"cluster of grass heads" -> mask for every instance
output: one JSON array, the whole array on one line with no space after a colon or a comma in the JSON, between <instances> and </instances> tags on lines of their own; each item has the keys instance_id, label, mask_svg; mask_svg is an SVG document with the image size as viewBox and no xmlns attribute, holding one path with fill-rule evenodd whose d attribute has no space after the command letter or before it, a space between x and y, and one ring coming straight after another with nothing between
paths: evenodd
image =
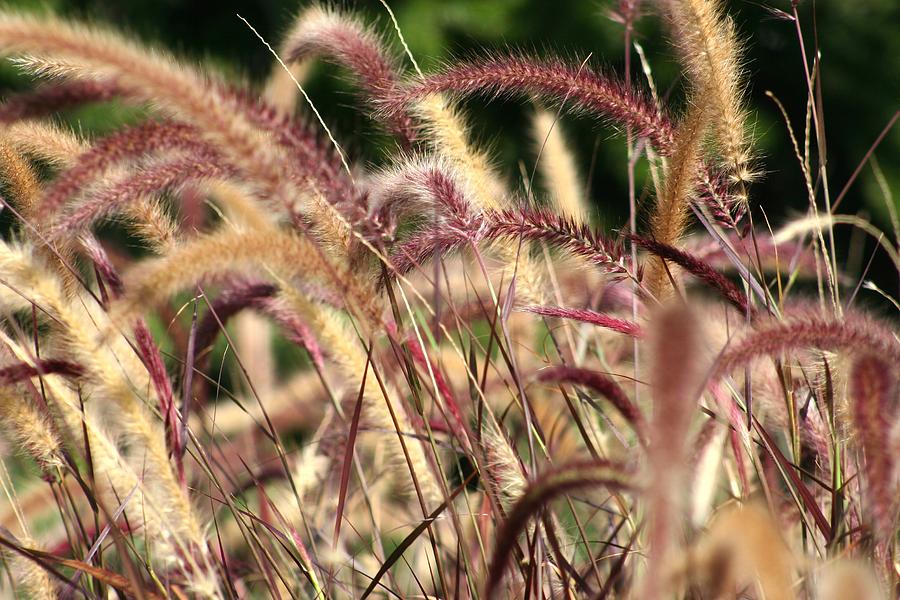
<instances>
[{"instance_id":1,"label":"cluster of grass heads","mask_svg":"<svg viewBox=\"0 0 900 600\"><path fill-rule=\"evenodd\" d=\"M765 161L754 155L739 35L717 0L620 1L611 15L622 24L626 71L622 77L562 58L493 52L423 74L395 28L385 36L347 12L315 6L302 11L274 55L278 60L263 90L251 89L105 30L44 16L0 12L0 51L38 81L35 88L0 102L0 175L12 232L0 245L0 378L3 589L23 598L361 598L886 598L899 590L898 499L900 493L899 340L890 316L867 314L854 305L865 280L846 275L833 231L840 224L872 236L900 273L898 229L885 235L859 216L838 213L826 167L816 56L803 63L809 94L806 123L787 125L809 200L808 212L778 227L764 219L766 199L752 195ZM592 117L628 157L628 190L605 199L629 204L630 222L600 231L561 124L573 112ZM301 85L311 60L328 60L354 80L363 108L392 140L382 167L369 167L353 155L360 142L331 129ZM471 141L461 103L470 95L517 97L533 104L533 147L523 149L521 166L497 164ZM683 69L683 102L668 106L654 86L652 64L631 42L638 17L664 19ZM94 140L57 123L57 112L112 99L137 107L145 119ZM778 16L793 23L803 49L805 30L795 9ZM887 311L898 307L891 294L869 284Z\"/></svg>"}]
</instances>

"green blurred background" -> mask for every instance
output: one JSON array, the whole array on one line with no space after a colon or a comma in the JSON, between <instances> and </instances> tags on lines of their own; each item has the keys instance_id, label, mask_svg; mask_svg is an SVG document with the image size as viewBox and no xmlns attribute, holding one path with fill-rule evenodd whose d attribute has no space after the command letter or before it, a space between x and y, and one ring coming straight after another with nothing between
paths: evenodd
<instances>
[{"instance_id":1,"label":"green blurred background","mask_svg":"<svg viewBox=\"0 0 900 600\"><path fill-rule=\"evenodd\" d=\"M832 198L838 194L879 134L900 106L900 0L821 0L800 2L799 11L810 57L816 37L821 51L828 168ZM579 61L592 54L591 63L621 74L623 67L622 27L607 16L618 0L394 0L390 2L413 53L426 70L453 56L465 56L481 49L516 48L539 54L556 50ZM6 4L30 9L40 7L66 16L108 23L193 60L211 63L231 76L259 82L272 70L272 58L237 15L247 18L270 42L278 41L306 0L221 0L214 2L176 0L22 0ZM781 116L765 92L770 89L785 105L795 129L801 136L807 96L795 24L777 17L773 9L790 10L790 0L741 0L725 2L747 44L749 95L763 178L751 190L755 218L761 223L760 205L773 224L805 209L808 203L802 176ZM600 224L619 227L627 217L624 140L615 132L591 120L566 118L563 125L576 144ZM357 158L375 165L385 160L384 142L360 109L352 88L332 66L317 66L307 89L338 137ZM476 137L495 151L511 180L518 172L517 160L531 168L535 155L528 128L531 107L527 101L483 102L467 101ZM677 112L679 72L659 18L653 12L653 1L644 1L646 15L637 22L637 40L644 46L661 93L670 91ZM864 168L842 204L840 212L857 213L871 220L892 238L884 190L871 163ZM896 205L900 204L900 124L891 130L874 154ZM117 125L128 113L107 108L81 111L70 117L86 130L104 130ZM851 251L849 232L839 232L839 251L852 275L864 268L874 247L874 240L866 240L861 252ZM386 34L393 34L386 12L378 0L361 0L340 5L361 11ZM897 291L897 272L880 252L869 275L894 295ZM0 87L10 91L30 84L7 66L0 73Z\"/></svg>"}]
</instances>

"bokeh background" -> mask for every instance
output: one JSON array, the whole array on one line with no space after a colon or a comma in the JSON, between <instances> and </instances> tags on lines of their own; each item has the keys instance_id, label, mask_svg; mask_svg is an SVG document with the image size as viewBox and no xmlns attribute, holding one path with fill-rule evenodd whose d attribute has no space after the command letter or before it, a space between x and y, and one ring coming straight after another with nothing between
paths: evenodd
<instances>
[{"instance_id":1,"label":"bokeh background","mask_svg":"<svg viewBox=\"0 0 900 600\"><path fill-rule=\"evenodd\" d=\"M842 189L874 141L900 107L900 0L805 0L798 5L810 57L817 39L821 57L828 167L832 197ZM591 55L590 64L623 73L622 26L608 17L618 0L391 0L392 7L414 55L426 70L454 56L466 56L484 49L516 48L539 54L557 51L580 61ZM247 18L268 41L277 42L306 0L220 0L216 2L181 0L20 0L4 4L103 22L131 32L145 41L167 47L183 57L208 63L233 77L260 83L272 69L272 57L237 15ZM778 16L778 10L790 10L791 0L738 0L725 2L747 44L749 96L763 177L751 190L755 219L761 223L761 207L773 224L805 209L808 203L801 172L780 113L764 92L771 91L785 104L795 130L802 133L807 95L795 24ZM576 144L599 224L605 227L618 227L628 218L624 139L597 122L565 117L563 127ZM340 140L358 158L375 165L386 159L385 142L360 109L350 85L333 66L317 65L306 88ZM530 169L536 153L528 131L531 107L527 101L486 102L475 100L466 103L476 137L495 152L510 178L517 177L519 160ZM900 123L885 137L842 203L841 212L862 214L890 235L887 201L900 207ZM638 21L636 38L646 50L660 92L668 95L676 113L679 102L679 71L660 19L653 12L653 0L644 0L646 15ZM77 111L65 117L87 132L100 132L116 127L133 115L121 107L106 105ZM862 272L874 248L873 240L855 241L849 231L838 231L839 253L851 274ZM360 0L339 5L361 11L387 35L393 34L386 12L378 0ZM873 261L869 277L893 294L897 293L897 273L881 252ZM0 93L26 87L32 83L6 64L0 70Z\"/></svg>"}]
</instances>

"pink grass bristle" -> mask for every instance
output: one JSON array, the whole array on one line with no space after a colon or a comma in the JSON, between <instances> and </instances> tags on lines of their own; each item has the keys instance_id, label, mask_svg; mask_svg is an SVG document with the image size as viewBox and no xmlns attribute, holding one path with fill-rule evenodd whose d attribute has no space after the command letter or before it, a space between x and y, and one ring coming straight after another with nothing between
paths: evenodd
<instances>
[{"instance_id":1,"label":"pink grass bristle","mask_svg":"<svg viewBox=\"0 0 900 600\"><path fill-rule=\"evenodd\" d=\"M86 152L78 157L74 165L56 178L43 194L38 211L38 220L43 223L57 213L66 201L84 189L97 178L103 175L107 169L117 164L138 159L150 154L157 155L181 151L190 153L209 152L209 145L202 140L198 131L188 124L172 121L149 121L124 129L99 140Z\"/></svg>"},{"instance_id":2,"label":"pink grass bristle","mask_svg":"<svg viewBox=\"0 0 900 600\"><path fill-rule=\"evenodd\" d=\"M479 94L492 97L516 94L535 95L554 102L566 101L568 107L608 119L616 125L632 127L637 136L648 138L661 153L666 154L671 149L673 132L671 121L655 108L644 94L625 87L621 81L601 74L590 67L568 63L560 59L533 59L510 55L454 64L439 73L408 85L385 105L385 110L391 113L403 110L410 101L435 93L450 92L462 95Z\"/></svg>"},{"instance_id":3,"label":"pink grass bristle","mask_svg":"<svg viewBox=\"0 0 900 600\"><path fill-rule=\"evenodd\" d=\"M640 410L625 393L621 386L608 376L602 373L579 367L556 366L549 369L542 370L538 376L539 380L546 383L565 383L584 386L597 392L607 399L625 419L629 422L644 443L648 432L646 419Z\"/></svg>"},{"instance_id":4,"label":"pink grass bristle","mask_svg":"<svg viewBox=\"0 0 900 600\"><path fill-rule=\"evenodd\" d=\"M286 174L311 186L313 190L324 195L334 205L357 200L360 194L353 182L350 174L345 171L339 155L329 140L319 132L318 126L287 115L260 99L241 89L227 88L221 93L234 104L235 109L245 116L254 125L265 131L286 150L291 158Z\"/></svg>"},{"instance_id":5,"label":"pink grass bristle","mask_svg":"<svg viewBox=\"0 0 900 600\"><path fill-rule=\"evenodd\" d=\"M61 111L80 107L85 104L104 102L127 95L127 91L122 88L113 80L104 80L78 80L47 83L33 90L8 96L0 104L0 123L9 124L20 120L41 118Z\"/></svg>"},{"instance_id":6,"label":"pink grass bristle","mask_svg":"<svg viewBox=\"0 0 900 600\"><path fill-rule=\"evenodd\" d=\"M866 485L864 498L870 510L873 533L878 540L888 540L895 528L900 492L900 475L897 464L898 458L891 450L892 429L900 422L900 401L896 373L896 363L890 363L881 356L867 354L856 359L850 372L851 413L857 433L857 439L865 454L864 467Z\"/></svg>"},{"instance_id":7,"label":"pink grass bristle","mask_svg":"<svg viewBox=\"0 0 900 600\"><path fill-rule=\"evenodd\" d=\"M355 20L336 11L316 8L307 13L311 18L301 19L301 26L292 33L285 42L287 60L291 62L310 57L319 56L346 68L358 82L366 97L373 106L396 94L402 74L397 60L374 32ZM417 137L413 121L405 111L399 111L385 118L384 124L388 131L393 134L404 148L409 148Z\"/></svg>"},{"instance_id":8,"label":"pink grass bristle","mask_svg":"<svg viewBox=\"0 0 900 600\"><path fill-rule=\"evenodd\" d=\"M756 324L751 331L731 342L718 357L710 379L715 381L741 366L761 357L777 357L787 352L817 347L822 350L875 354L894 364L900 363L900 343L889 328L868 316L856 311L846 311L839 317L804 304L786 307L782 320L770 318Z\"/></svg>"},{"instance_id":9,"label":"pink grass bristle","mask_svg":"<svg viewBox=\"0 0 900 600\"><path fill-rule=\"evenodd\" d=\"M622 129L627 129L638 138L646 138L660 155L669 156L674 150L675 127L668 116L655 107L646 94L613 77L601 73L584 64L569 63L559 58L535 59L513 55L500 55L452 64L441 72L410 83L393 97L382 103L383 113L395 116L407 110L411 102L432 94L449 92L458 95L481 95L490 98L513 95L535 97L545 102L560 104L566 109L599 117ZM711 208L716 219L728 227L736 227L743 213L743 205L728 191L728 182L707 164L700 167L701 200Z\"/></svg>"},{"instance_id":10,"label":"pink grass bristle","mask_svg":"<svg viewBox=\"0 0 900 600\"><path fill-rule=\"evenodd\" d=\"M544 316L571 320L594 325L633 337L639 338L643 336L643 330L637 323L613 317L603 313L585 309L576 309L552 306L526 306L519 310Z\"/></svg>"},{"instance_id":11,"label":"pink grass bristle","mask_svg":"<svg viewBox=\"0 0 900 600\"><path fill-rule=\"evenodd\" d=\"M234 169L223 163L215 152L201 152L164 161L137 171L133 175L110 186L93 195L63 215L50 231L49 240L56 240L75 231L82 231L97 221L127 206L132 202L156 195L168 189L177 187L188 183L231 178L236 174Z\"/></svg>"},{"instance_id":12,"label":"pink grass bristle","mask_svg":"<svg viewBox=\"0 0 900 600\"><path fill-rule=\"evenodd\" d=\"M651 419L647 462L648 490L645 498L649 519L649 540L648 569L641 587L643 597L651 598L660 597L664 586L664 567L679 550L678 524L682 519L689 492L680 485L686 474L689 430L695 414L705 375L701 323L695 313L684 305L674 304L659 308L651 321L652 328L649 332L649 380L653 402L653 414Z\"/></svg>"},{"instance_id":13,"label":"pink grass bristle","mask_svg":"<svg viewBox=\"0 0 900 600\"><path fill-rule=\"evenodd\" d=\"M471 242L492 241L504 239L523 239L531 241L541 241L581 257L605 271L613 273L625 272L625 258L618 244L608 241L586 225L579 225L546 209L517 209L510 209L502 211L486 210L462 223L457 221L451 222L450 226L442 225L425 228L397 247L392 254L394 267L402 274L436 256L441 257ZM454 225L462 227L458 230Z\"/></svg>"},{"instance_id":14,"label":"pink grass bristle","mask_svg":"<svg viewBox=\"0 0 900 600\"><path fill-rule=\"evenodd\" d=\"M582 460L548 469L537 479L529 484L528 488L517 503L513 507L497 533L494 551L487 573L484 597L496 597L497 589L502 581L505 569L512 555L519 536L526 528L529 521L542 510L554 499L564 494L580 490L604 487L612 491L629 490L635 487L628 469L620 464L597 460Z\"/></svg>"},{"instance_id":15,"label":"pink grass bristle","mask_svg":"<svg viewBox=\"0 0 900 600\"><path fill-rule=\"evenodd\" d=\"M632 235L628 237L639 247L658 257L671 262L680 266L704 283L721 294L723 298L739 310L741 314L753 316L756 311L749 306L746 295L725 276L700 259L670 245L636 235Z\"/></svg>"}]
</instances>

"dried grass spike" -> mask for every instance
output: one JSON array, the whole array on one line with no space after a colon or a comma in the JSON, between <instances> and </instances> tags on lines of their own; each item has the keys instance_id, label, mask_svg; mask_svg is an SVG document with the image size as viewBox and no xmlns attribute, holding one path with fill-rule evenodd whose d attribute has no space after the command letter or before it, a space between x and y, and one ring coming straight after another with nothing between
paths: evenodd
<instances>
[{"instance_id":1,"label":"dried grass spike","mask_svg":"<svg viewBox=\"0 0 900 600\"><path fill-rule=\"evenodd\" d=\"M693 98L694 103L691 107L684 121L676 131L674 147L666 172L662 195L658 200L650 221L651 235L655 241L671 246L678 244L688 223L689 207L698 183L697 176L699 172L703 139L709 120L709 110L704 97ZM663 302L671 293L672 289L667 271L659 256L650 260L645 279L647 287L654 296Z\"/></svg>"},{"instance_id":2,"label":"dried grass spike","mask_svg":"<svg viewBox=\"0 0 900 600\"><path fill-rule=\"evenodd\" d=\"M15 550L5 547L8 543L24 550L40 550L40 546L28 535L23 535L18 538L14 538L4 531L0 533L4 540L4 546L0 552L0 556L14 579L14 588L17 592L16 597L22 597L28 600L55 600L59 597L59 593L49 572L29 556Z\"/></svg>"},{"instance_id":3,"label":"dried grass spike","mask_svg":"<svg viewBox=\"0 0 900 600\"><path fill-rule=\"evenodd\" d=\"M28 54L39 58L58 59L57 63L35 63L39 70L43 67L47 74L72 79L114 78L121 87L139 98L155 103L171 114L195 125L232 163L268 193L270 201L277 206L289 206L292 201L292 186L283 174L290 172L290 165L280 147L269 143L265 135L248 120L245 113L235 110L238 106L235 97L226 93L224 86L210 83L207 78L175 61L159 51L150 51L120 36L92 27L69 23L50 16L37 17L6 11L0 13L0 46L5 54Z\"/></svg>"},{"instance_id":4,"label":"dried grass spike","mask_svg":"<svg viewBox=\"0 0 900 600\"><path fill-rule=\"evenodd\" d=\"M13 389L5 388L0 391L0 416L2 416L3 427L12 437L16 446L32 457L47 477L55 478L58 470L63 466L62 444L51 422L23 395L14 393Z\"/></svg>"},{"instance_id":5,"label":"dried grass spike","mask_svg":"<svg viewBox=\"0 0 900 600\"><path fill-rule=\"evenodd\" d=\"M176 292L199 282L219 279L226 275L258 275L260 268L286 280L305 271L311 274L323 275L323 266L308 240L272 229L254 232L242 232L220 231L194 240L177 248L164 257L144 261L124 275L124 296L112 306L110 314L114 322L127 323L144 309Z\"/></svg>"},{"instance_id":6,"label":"dried grass spike","mask_svg":"<svg viewBox=\"0 0 900 600\"><path fill-rule=\"evenodd\" d=\"M668 0L667 5L675 33L676 43L680 48L696 94L708 99L716 142L733 181L742 187L753 179L750 163L749 144L747 137L746 112L742 105L744 94L741 45L737 38L733 22L725 16L720 0Z\"/></svg>"},{"instance_id":7,"label":"dried grass spike","mask_svg":"<svg viewBox=\"0 0 900 600\"><path fill-rule=\"evenodd\" d=\"M535 115L533 124L535 144L538 149L538 168L549 192L552 202L561 215L580 225L588 221L588 207L585 200L583 187L576 165L575 158L565 138L555 114L540 108Z\"/></svg>"}]
</instances>

